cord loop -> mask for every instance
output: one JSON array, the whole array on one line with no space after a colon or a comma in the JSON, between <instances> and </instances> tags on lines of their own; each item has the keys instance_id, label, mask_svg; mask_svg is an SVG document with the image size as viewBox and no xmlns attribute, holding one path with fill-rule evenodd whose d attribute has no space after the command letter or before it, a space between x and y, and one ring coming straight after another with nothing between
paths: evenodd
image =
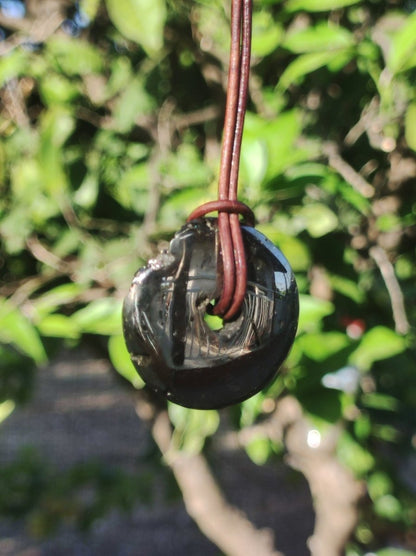
<instances>
[{"instance_id":1,"label":"cord loop","mask_svg":"<svg viewBox=\"0 0 416 556\"><path fill-rule=\"evenodd\" d=\"M253 211L245 204L239 201L227 200L218 200L206 202L198 207L191 213L187 219L188 222L195 219L205 216L207 214L218 211L219 213L224 212L230 214L238 214L243 216L242 224L252 227L255 225L255 219Z\"/></svg>"},{"instance_id":2,"label":"cord loop","mask_svg":"<svg viewBox=\"0 0 416 556\"><path fill-rule=\"evenodd\" d=\"M213 309L213 313L220 316L225 320L230 320L238 314L243 303L247 287L247 266L245 250L238 215L242 214L250 226L254 224L254 215L247 206L237 200L238 178L242 137L248 92L251 50L252 16L252 0L232 0L231 11L231 42L226 105L218 190L218 200L206 203L193 211L188 220L196 218L213 211L218 211L218 224L221 255L217 270L218 279L222 281L221 294Z\"/></svg>"}]
</instances>

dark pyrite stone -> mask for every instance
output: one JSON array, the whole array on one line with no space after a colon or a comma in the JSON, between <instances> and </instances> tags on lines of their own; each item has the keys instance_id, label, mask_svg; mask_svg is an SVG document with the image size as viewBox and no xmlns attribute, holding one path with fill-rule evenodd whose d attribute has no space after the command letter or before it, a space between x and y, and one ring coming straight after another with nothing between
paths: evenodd
<instances>
[{"instance_id":1,"label":"dark pyrite stone","mask_svg":"<svg viewBox=\"0 0 416 556\"><path fill-rule=\"evenodd\" d=\"M233 322L225 322L220 330L212 330L205 320L207 309L211 301L219 296L217 277L218 231L216 219L202 218L189 222L175 235L167 251L163 252L136 273L123 308L123 322L126 344L137 371L150 388L170 400L186 407L204 409L224 407L244 400L261 390L275 377L294 340L298 318L298 291L293 273L283 254L263 235L253 228L242 226L248 266L248 287L240 314Z\"/></svg>"}]
</instances>

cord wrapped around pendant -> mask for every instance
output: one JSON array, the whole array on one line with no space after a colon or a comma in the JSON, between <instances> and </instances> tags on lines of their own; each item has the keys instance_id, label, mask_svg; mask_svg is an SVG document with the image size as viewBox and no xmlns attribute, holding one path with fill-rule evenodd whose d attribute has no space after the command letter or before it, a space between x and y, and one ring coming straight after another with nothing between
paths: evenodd
<instances>
[{"instance_id":1,"label":"cord wrapped around pendant","mask_svg":"<svg viewBox=\"0 0 416 556\"><path fill-rule=\"evenodd\" d=\"M221 294L213 309L214 314L222 317L225 321L233 319L240 311L247 288L247 268L246 257L238 215L252 213L247 206L237 201L238 180L241 146L247 100L250 68L252 23L252 0L232 0L231 13L231 42L226 105L217 202L214 209L212 202L200 206L188 217L188 221L204 215L214 210L218 211L218 222L221 251L221 259L218 271L218 277L222 281ZM250 217L250 222L252 226L255 218Z\"/></svg>"}]
</instances>

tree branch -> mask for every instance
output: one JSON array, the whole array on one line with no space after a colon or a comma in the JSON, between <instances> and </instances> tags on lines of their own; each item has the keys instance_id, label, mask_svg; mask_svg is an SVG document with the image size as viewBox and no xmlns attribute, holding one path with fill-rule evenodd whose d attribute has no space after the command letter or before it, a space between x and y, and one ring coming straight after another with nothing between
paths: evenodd
<instances>
[{"instance_id":1,"label":"tree branch","mask_svg":"<svg viewBox=\"0 0 416 556\"><path fill-rule=\"evenodd\" d=\"M172 428L166 410L157 410L154 404L139 400L136 410L140 418L152 421L152 434L155 441L172 471L181 491L188 514L196 523L204 535L219 547L221 551L228 556L284 556L273 548L273 534L267 530L259 530L238 510L229 504L225 499L205 459L202 454L192 454L177 450L172 447Z\"/></svg>"},{"instance_id":2,"label":"tree branch","mask_svg":"<svg viewBox=\"0 0 416 556\"><path fill-rule=\"evenodd\" d=\"M27 239L26 244L29 251L35 259L49 267L63 274L68 274L73 271L73 266L64 261L43 246L36 236L33 235Z\"/></svg>"},{"instance_id":3,"label":"tree branch","mask_svg":"<svg viewBox=\"0 0 416 556\"><path fill-rule=\"evenodd\" d=\"M161 198L161 184L162 178L159 167L161 160L168 155L171 148L172 133L171 120L175 106L172 99L167 99L161 107L159 111L156 130L157 140L153 150L149 165L150 171L150 180L148 206L144 219L142 229L146 237L152 234L156 227Z\"/></svg>"},{"instance_id":4,"label":"tree branch","mask_svg":"<svg viewBox=\"0 0 416 556\"><path fill-rule=\"evenodd\" d=\"M263 422L241 430L227 433L222 440L224 444L235 449L246 445L258 435L266 436L272 440L284 443L287 451L287 463L302 473L308 482L312 494L315 512L315 525L314 532L308 543L312 556L344 556L346 544L352 534L358 519L358 503L364 492L363 486L337 459L336 450L338 439L342 430L341 426L330 426L324 436L314 429L305 416L299 403L294 397L286 396L277 402L275 411ZM313 430L315 442L307 442Z\"/></svg>"},{"instance_id":5,"label":"tree branch","mask_svg":"<svg viewBox=\"0 0 416 556\"><path fill-rule=\"evenodd\" d=\"M389 259L385 250L378 246L373 246L369 251L370 255L377 265L383 278L390 297L394 322L395 322L395 329L398 334L406 335L409 332L410 326L407 318L403 294L401 290L400 285L395 274L393 266Z\"/></svg>"},{"instance_id":6,"label":"tree branch","mask_svg":"<svg viewBox=\"0 0 416 556\"><path fill-rule=\"evenodd\" d=\"M309 484L313 498L316 516L314 532L308 543L312 556L343 556L345 552L345 546L353 531L358 518L358 503L363 494L363 485L357 481L349 470L343 467L336 457L336 449L340 428L335 426L331 426L324 437L316 430L316 442L308 442L310 433L313 428L304 416L300 405L295 398L288 396L278 402L274 420L277 435L282 434L282 428L285 429L285 443L288 453L288 463L303 473Z\"/></svg>"},{"instance_id":7,"label":"tree branch","mask_svg":"<svg viewBox=\"0 0 416 556\"><path fill-rule=\"evenodd\" d=\"M14 29L17 31L0 45L0 56L3 56L19 46L30 41L36 43L42 43L50 36L56 32L63 22L65 18L59 11L53 11L46 16L43 12L41 17L34 19L25 18L20 20L5 17L0 15L0 24L10 29Z\"/></svg>"},{"instance_id":8,"label":"tree branch","mask_svg":"<svg viewBox=\"0 0 416 556\"><path fill-rule=\"evenodd\" d=\"M330 167L331 166L357 191L367 198L373 197L375 191L373 186L366 181L359 173L342 158L335 143L331 142L326 142L323 146L323 153L327 156Z\"/></svg>"}]
</instances>

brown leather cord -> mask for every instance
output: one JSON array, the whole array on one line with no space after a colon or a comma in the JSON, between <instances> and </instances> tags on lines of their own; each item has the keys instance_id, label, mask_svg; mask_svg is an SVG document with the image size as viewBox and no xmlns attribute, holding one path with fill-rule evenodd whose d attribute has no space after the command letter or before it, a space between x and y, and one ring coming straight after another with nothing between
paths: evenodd
<instances>
[{"instance_id":1,"label":"brown leather cord","mask_svg":"<svg viewBox=\"0 0 416 556\"><path fill-rule=\"evenodd\" d=\"M242 223L249 226L254 226L255 220L253 211L245 204L239 201L225 200L218 200L214 201L210 201L196 208L188 217L187 222L204 216L209 213L219 211L231 214L240 214L244 217Z\"/></svg>"},{"instance_id":2,"label":"brown leather cord","mask_svg":"<svg viewBox=\"0 0 416 556\"><path fill-rule=\"evenodd\" d=\"M200 206L189 216L188 221L214 211L218 211L218 223L221 252L221 260L217 271L222 280L221 296L213 308L213 313L222 317L226 320L230 320L237 315L244 300L247 286L247 268L245 251L238 214L242 214L249 225L254 225L254 217L251 209L237 200L238 178L242 136L247 99L251 49L252 5L252 0L232 0L231 13L231 42L226 107L221 158L218 192L219 199Z\"/></svg>"}]
</instances>

